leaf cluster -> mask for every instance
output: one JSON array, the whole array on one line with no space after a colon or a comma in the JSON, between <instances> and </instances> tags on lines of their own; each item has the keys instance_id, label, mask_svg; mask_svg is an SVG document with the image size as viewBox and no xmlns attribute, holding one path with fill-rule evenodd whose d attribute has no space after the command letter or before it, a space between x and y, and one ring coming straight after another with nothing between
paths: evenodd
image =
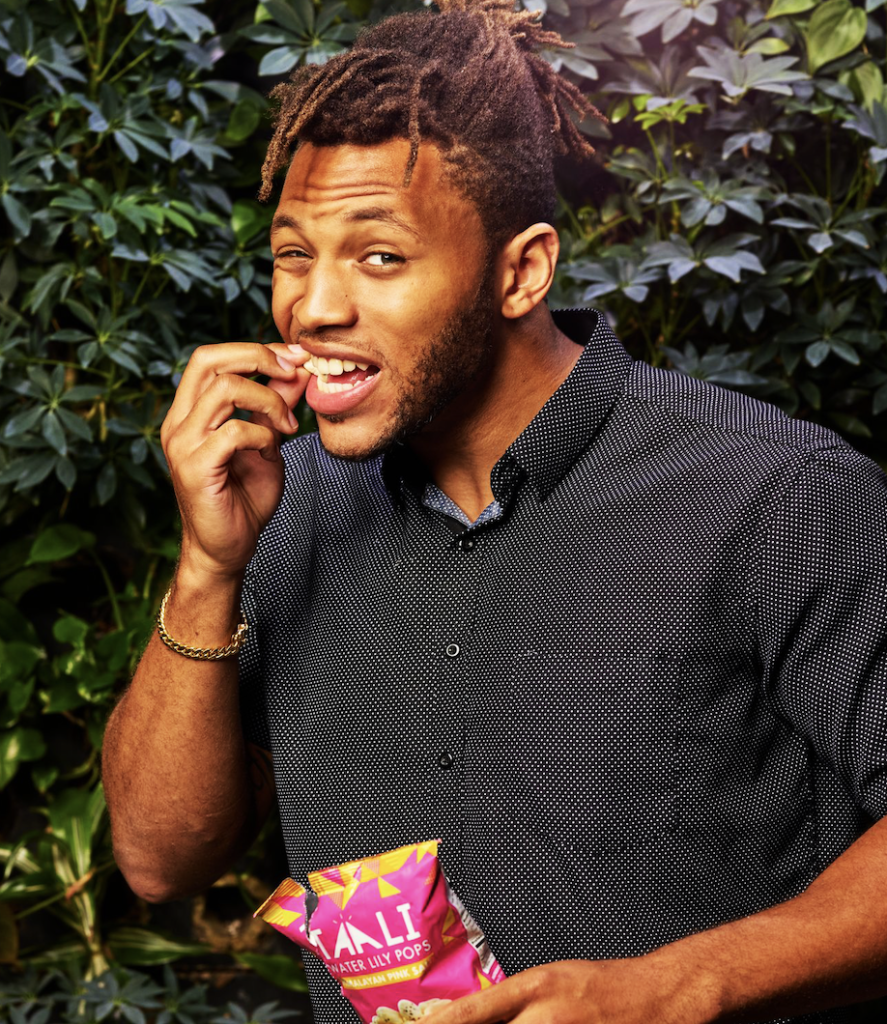
<instances>
[{"instance_id":1,"label":"leaf cluster","mask_svg":"<svg viewBox=\"0 0 887 1024\"><path fill-rule=\"evenodd\" d=\"M591 39L598 50L576 79L611 120L604 141L596 142L604 169L581 206L562 204L564 250L554 301L571 305L598 301L613 318L618 333L637 356L776 402L790 414L824 422L883 463L887 433L887 357L885 234L887 214L887 103L883 4L872 0L864 8L843 0L702 0L630 0L620 6L597 0L570 0L545 16L569 38Z\"/></svg>"},{"instance_id":2,"label":"leaf cluster","mask_svg":"<svg viewBox=\"0 0 887 1024\"><path fill-rule=\"evenodd\" d=\"M98 1024L116 1022L123 1024L262 1024L272 1024L292 1017L295 1012L278 1008L277 1001L266 1002L250 1011L238 1003L229 1003L223 1013L209 1000L206 985L200 984L184 987L169 966L164 968L161 984L145 974L132 970L105 970L92 979L82 980L53 969L39 971L31 966L21 979L7 982L0 993L0 1020L9 1024Z\"/></svg>"},{"instance_id":3,"label":"leaf cluster","mask_svg":"<svg viewBox=\"0 0 887 1024\"><path fill-rule=\"evenodd\" d=\"M178 526L158 431L188 357L197 344L264 338L269 330L270 261L266 240L271 211L254 200L267 136L267 73L282 62L268 55L285 43L289 65L330 55L352 36L357 23L347 8L244 0L222 5L200 0L1 0L0 5L0 525L0 785L9 815L1 821L0 962L77 962L95 976L108 959L136 965L174 959L198 947L115 922L104 901L104 886L113 868L104 827L95 832L94 861L80 864L55 828L19 835L28 806L57 817L78 793L97 800L98 760L105 719L151 631L159 597L174 566ZM52 948L21 948L18 926L36 912L54 915L60 934ZM290 987L304 982L263 955L253 954L252 969Z\"/></svg>"}]
</instances>

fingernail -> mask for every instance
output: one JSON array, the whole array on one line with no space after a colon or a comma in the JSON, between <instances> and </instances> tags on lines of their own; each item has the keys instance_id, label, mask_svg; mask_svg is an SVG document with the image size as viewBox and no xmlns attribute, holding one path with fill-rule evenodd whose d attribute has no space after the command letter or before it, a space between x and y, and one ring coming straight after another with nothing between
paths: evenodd
<instances>
[{"instance_id":1,"label":"fingernail","mask_svg":"<svg viewBox=\"0 0 887 1024\"><path fill-rule=\"evenodd\" d=\"M301 346L297 344L288 344L287 347L294 355L299 356L305 354L305 350Z\"/></svg>"},{"instance_id":2,"label":"fingernail","mask_svg":"<svg viewBox=\"0 0 887 1024\"><path fill-rule=\"evenodd\" d=\"M282 357L283 356L277 355L277 360L280 366L286 371L291 371L295 369L295 365Z\"/></svg>"},{"instance_id":3,"label":"fingernail","mask_svg":"<svg viewBox=\"0 0 887 1024\"><path fill-rule=\"evenodd\" d=\"M290 409L288 412L288 418L294 433L298 430L298 420Z\"/></svg>"}]
</instances>

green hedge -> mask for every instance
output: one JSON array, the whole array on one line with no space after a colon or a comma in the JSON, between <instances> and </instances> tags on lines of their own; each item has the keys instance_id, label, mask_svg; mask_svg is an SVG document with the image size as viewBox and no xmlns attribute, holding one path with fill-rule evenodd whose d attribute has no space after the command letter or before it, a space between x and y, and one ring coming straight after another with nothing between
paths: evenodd
<instances>
[{"instance_id":1,"label":"green hedge","mask_svg":"<svg viewBox=\"0 0 887 1024\"><path fill-rule=\"evenodd\" d=\"M300 61L322 61L348 43L362 23L415 3L351 0L348 5L306 0L0 0L0 523L0 784L5 800L0 891L0 962L73 960L98 975L110 956L131 964L173 959L193 946L188 935L150 940L108 908L103 887L113 874L97 784L101 729L111 702L131 671L175 559L177 527L158 431L189 352L201 343L271 337L267 229L271 211L254 200L268 126L265 92ZM882 461L887 437L887 348L885 344L887 107L884 84L886 0L765 0L523 0L577 45L545 55L588 92L612 123L593 127L603 166L588 180L571 176L558 217L565 248L553 299L558 304L599 303L636 356L777 402L790 413L821 420ZM53 912L65 927L57 940L23 952L18 943L30 917ZM85 809L92 824L88 854L71 824Z\"/></svg>"}]
</instances>

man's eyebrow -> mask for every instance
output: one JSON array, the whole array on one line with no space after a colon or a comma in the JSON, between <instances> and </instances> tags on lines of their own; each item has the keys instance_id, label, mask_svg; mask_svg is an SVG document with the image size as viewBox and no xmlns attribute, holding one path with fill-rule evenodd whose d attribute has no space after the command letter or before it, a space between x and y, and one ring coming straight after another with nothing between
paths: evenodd
<instances>
[{"instance_id":1,"label":"man's eyebrow","mask_svg":"<svg viewBox=\"0 0 887 1024\"><path fill-rule=\"evenodd\" d=\"M420 234L407 222L400 217L390 208L382 206L372 206L350 211L343 219L347 222L379 221L391 224L409 233L418 239Z\"/></svg>"},{"instance_id":2,"label":"man's eyebrow","mask_svg":"<svg viewBox=\"0 0 887 1024\"><path fill-rule=\"evenodd\" d=\"M299 222L294 218L282 213L277 213L273 218L271 226L271 234L279 230L286 229L300 230L301 226Z\"/></svg>"}]
</instances>

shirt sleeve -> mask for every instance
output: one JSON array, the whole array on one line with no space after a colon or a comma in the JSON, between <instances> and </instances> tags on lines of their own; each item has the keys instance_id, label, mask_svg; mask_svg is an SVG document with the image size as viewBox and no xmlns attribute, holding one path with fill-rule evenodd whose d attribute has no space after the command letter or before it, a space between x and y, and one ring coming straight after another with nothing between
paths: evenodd
<instances>
[{"instance_id":1,"label":"shirt sleeve","mask_svg":"<svg viewBox=\"0 0 887 1024\"><path fill-rule=\"evenodd\" d=\"M757 625L765 688L779 713L811 744L817 758L831 766L861 809L872 818L887 815L887 478L876 465L846 446L815 452L799 472L778 503L763 538L758 584Z\"/></svg>"}]
</instances>

